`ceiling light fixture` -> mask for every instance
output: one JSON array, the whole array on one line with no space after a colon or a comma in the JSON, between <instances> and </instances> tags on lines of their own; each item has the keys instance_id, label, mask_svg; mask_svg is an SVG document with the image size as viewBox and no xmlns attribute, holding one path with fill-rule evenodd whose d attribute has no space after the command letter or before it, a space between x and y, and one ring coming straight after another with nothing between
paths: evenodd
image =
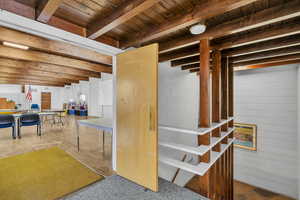
<instances>
[{"instance_id":1,"label":"ceiling light fixture","mask_svg":"<svg viewBox=\"0 0 300 200\"><path fill-rule=\"evenodd\" d=\"M17 44L9 42L3 42L3 45L7 46L21 49L26 50L30 49L29 48L28 46Z\"/></svg>"},{"instance_id":2,"label":"ceiling light fixture","mask_svg":"<svg viewBox=\"0 0 300 200\"><path fill-rule=\"evenodd\" d=\"M202 33L205 32L206 28L206 26L202 24L198 24L191 26L190 29L191 34L197 35Z\"/></svg>"}]
</instances>

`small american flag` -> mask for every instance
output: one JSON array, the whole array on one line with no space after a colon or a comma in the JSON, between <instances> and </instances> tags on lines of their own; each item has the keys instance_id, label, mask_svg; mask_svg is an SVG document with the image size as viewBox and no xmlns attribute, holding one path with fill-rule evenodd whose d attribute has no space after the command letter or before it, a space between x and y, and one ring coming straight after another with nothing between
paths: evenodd
<instances>
[{"instance_id":1,"label":"small american flag","mask_svg":"<svg viewBox=\"0 0 300 200\"><path fill-rule=\"evenodd\" d=\"M32 100L32 91L31 86L29 86L26 96L26 100L29 102L33 101Z\"/></svg>"}]
</instances>

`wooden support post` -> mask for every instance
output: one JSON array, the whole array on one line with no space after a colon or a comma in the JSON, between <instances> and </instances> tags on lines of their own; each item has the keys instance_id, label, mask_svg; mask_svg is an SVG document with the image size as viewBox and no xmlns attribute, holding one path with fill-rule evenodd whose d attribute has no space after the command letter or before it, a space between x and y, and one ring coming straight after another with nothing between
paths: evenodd
<instances>
[{"instance_id":1,"label":"wooden support post","mask_svg":"<svg viewBox=\"0 0 300 200\"><path fill-rule=\"evenodd\" d=\"M228 71L227 62L226 58L222 58L221 63L221 99L222 104L221 105L221 118L224 119L228 119L228 83ZM228 129L228 125L227 123L220 127L222 131L227 131Z\"/></svg>"},{"instance_id":2,"label":"wooden support post","mask_svg":"<svg viewBox=\"0 0 300 200\"><path fill-rule=\"evenodd\" d=\"M199 103L199 124L198 122L199 127L211 127L210 108L210 68L209 64L210 54L209 39L204 39L200 41L200 74L199 79L200 85L199 90L200 88ZM199 193L206 197L211 197L211 187L210 176L211 178L210 171L212 170L208 170L204 176L199 176ZM198 145L210 145L210 133L209 133L202 136L198 136ZM204 155L199 158L199 162L203 162L210 163L210 150Z\"/></svg>"},{"instance_id":3,"label":"wooden support post","mask_svg":"<svg viewBox=\"0 0 300 200\"><path fill-rule=\"evenodd\" d=\"M234 115L234 74L233 66L232 65L228 65L228 60L227 58L228 72L228 100L229 98L228 103L229 108L228 115L231 117L235 116ZM229 167L230 171L229 176L229 196L230 200L233 200L234 183L233 170L233 169L234 149L232 144L229 149ZM229 127L233 127L234 126L234 122L232 119L229 123ZM229 138L233 138L233 133L229 135Z\"/></svg>"},{"instance_id":4,"label":"wooden support post","mask_svg":"<svg viewBox=\"0 0 300 200\"><path fill-rule=\"evenodd\" d=\"M212 72L212 122L220 123L221 119L221 103L220 105L221 97L221 54L219 50L214 50L213 53L212 57L213 61ZM217 128L212 131L212 136L215 137L220 137L221 128ZM214 151L220 152L221 148L219 143L213 148L213 152Z\"/></svg>"},{"instance_id":5,"label":"wooden support post","mask_svg":"<svg viewBox=\"0 0 300 200\"><path fill-rule=\"evenodd\" d=\"M234 85L233 87L234 83L234 73L233 66L228 63L228 59L227 61L228 67L228 108L229 106L228 113L229 117L233 117L234 115ZM232 120L229 124L230 127L233 127L233 122Z\"/></svg>"}]
</instances>

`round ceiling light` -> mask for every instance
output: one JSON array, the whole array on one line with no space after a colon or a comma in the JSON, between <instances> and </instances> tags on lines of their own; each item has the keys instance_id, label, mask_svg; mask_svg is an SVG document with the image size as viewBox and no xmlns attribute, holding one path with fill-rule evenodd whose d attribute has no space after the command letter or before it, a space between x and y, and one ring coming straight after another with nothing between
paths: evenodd
<instances>
[{"instance_id":1,"label":"round ceiling light","mask_svg":"<svg viewBox=\"0 0 300 200\"><path fill-rule=\"evenodd\" d=\"M197 25L192 25L194 26L190 27L190 32L195 35L200 34L204 32L205 32L206 28L206 26L202 24L195 24Z\"/></svg>"}]
</instances>

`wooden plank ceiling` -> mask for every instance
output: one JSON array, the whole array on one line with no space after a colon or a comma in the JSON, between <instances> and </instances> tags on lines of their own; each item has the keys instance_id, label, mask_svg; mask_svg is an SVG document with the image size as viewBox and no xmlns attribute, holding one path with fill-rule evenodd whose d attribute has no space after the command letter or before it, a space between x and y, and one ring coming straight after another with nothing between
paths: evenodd
<instances>
[{"instance_id":1,"label":"wooden plank ceiling","mask_svg":"<svg viewBox=\"0 0 300 200\"><path fill-rule=\"evenodd\" d=\"M159 61L171 61L171 67L179 67L183 70L199 71L200 61L199 41L203 39L210 39L211 50L221 50L222 57L228 57L228 62L235 67L251 68L251 66L272 66L276 63L297 63L300 59L300 0L294 0L152 0L11 0L0 0L0 8L65 30L86 37L120 48L137 47L155 42L159 43L160 49ZM68 77L57 76L58 79L74 80L78 81L89 76L96 76L98 72L107 70L107 65L111 65L111 59L103 57L95 63L96 54L89 52L82 53L75 49L66 54L68 47L62 47L49 41L29 38L23 42L21 33L13 33L9 30L1 28L0 41L7 41L11 38L21 38L13 41L32 47L26 53L16 56L20 50L0 46L0 56L7 55L5 59L21 60L26 63L28 76L39 73L45 76L57 72L57 65L65 67L64 73L68 72ZM189 28L198 22L206 25L206 31L199 35L193 35L189 32ZM22 65L15 61L9 66L5 66L4 71L16 67ZM78 69L85 73L75 73ZM78 59L71 63L70 59ZM52 45L43 45L44 42ZM30 57L36 57L33 61Z\"/></svg>"}]
</instances>

